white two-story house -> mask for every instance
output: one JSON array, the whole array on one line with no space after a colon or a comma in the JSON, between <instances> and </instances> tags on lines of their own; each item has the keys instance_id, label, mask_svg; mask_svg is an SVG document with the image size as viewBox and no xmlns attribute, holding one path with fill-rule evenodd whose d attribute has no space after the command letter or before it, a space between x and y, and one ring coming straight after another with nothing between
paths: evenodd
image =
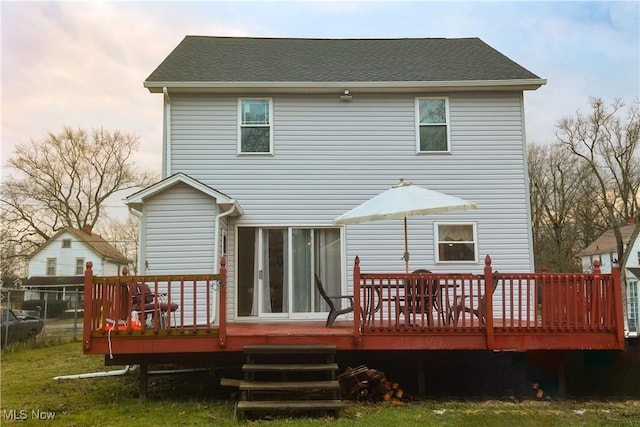
<instances>
[{"instance_id":1,"label":"white two-story house","mask_svg":"<svg viewBox=\"0 0 640 427\"><path fill-rule=\"evenodd\" d=\"M92 261L96 275L102 275L117 276L129 262L125 256L99 235L93 232L89 225L82 230L70 227L63 228L45 242L30 256L28 266L28 279L22 284L25 288L30 290L24 298L29 299L40 299L48 292L48 299L59 299L70 300L75 294L76 290L84 290L84 274L86 262Z\"/></svg>"},{"instance_id":2,"label":"white two-story house","mask_svg":"<svg viewBox=\"0 0 640 427\"><path fill-rule=\"evenodd\" d=\"M540 88L546 81L476 38L450 39L333 39L253 38L186 36L145 81L144 86L161 99L164 113L162 181L126 198L130 211L141 219L139 261L143 274L216 272L224 255L227 269L227 318L233 320L324 319L326 315L314 288L314 273L320 274L330 294L350 294L352 269L356 255L367 272L403 271L403 221L392 220L345 226L332 226L334 218L399 182L400 177L415 184L477 203L478 210L410 218L410 269L426 268L434 272L482 272L486 254L501 272L534 272L527 173L524 92ZM447 251L441 249L453 244L464 246L464 251Z\"/></svg>"},{"instance_id":3,"label":"white two-story house","mask_svg":"<svg viewBox=\"0 0 640 427\"><path fill-rule=\"evenodd\" d=\"M625 265L619 265L620 269L625 272L626 310L626 331L630 337L637 337L640 327L639 309L640 305L639 297L640 265L640 239L636 238L632 243L631 238L636 226L636 220L632 217L626 225L619 227L625 247L632 244L632 249ZM613 229L608 229L580 253L583 272L593 272L593 265L596 260L601 263L601 272L605 274L611 273L612 266L618 259L617 244Z\"/></svg>"}]
</instances>

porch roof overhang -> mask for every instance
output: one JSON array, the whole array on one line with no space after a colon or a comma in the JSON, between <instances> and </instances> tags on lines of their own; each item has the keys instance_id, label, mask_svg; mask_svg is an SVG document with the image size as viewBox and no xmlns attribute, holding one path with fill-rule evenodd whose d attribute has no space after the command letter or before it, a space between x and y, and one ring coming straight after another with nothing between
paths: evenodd
<instances>
[{"instance_id":1,"label":"porch roof overhang","mask_svg":"<svg viewBox=\"0 0 640 427\"><path fill-rule=\"evenodd\" d=\"M76 276L31 276L21 285L25 288L42 288L75 287L84 286L84 275L78 275Z\"/></svg>"},{"instance_id":2,"label":"porch roof overhang","mask_svg":"<svg viewBox=\"0 0 640 427\"><path fill-rule=\"evenodd\" d=\"M242 209L237 201L229 196L183 173L176 173L152 185L129 196L123 200L128 207L138 212L142 212L142 207L145 200L179 183L183 183L215 199L217 205L222 206L226 212L232 210L231 216L239 216L243 214Z\"/></svg>"}]
</instances>

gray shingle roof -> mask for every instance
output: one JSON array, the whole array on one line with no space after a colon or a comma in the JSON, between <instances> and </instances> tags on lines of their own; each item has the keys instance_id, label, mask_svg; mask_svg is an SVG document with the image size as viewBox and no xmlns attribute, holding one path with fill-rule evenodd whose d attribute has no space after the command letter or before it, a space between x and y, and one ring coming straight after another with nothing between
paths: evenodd
<instances>
[{"instance_id":1,"label":"gray shingle roof","mask_svg":"<svg viewBox=\"0 0 640 427\"><path fill-rule=\"evenodd\" d=\"M184 82L428 82L519 80L541 79L536 75L522 67L477 38L446 39L442 38L406 39L318 39L221 37L187 36L150 75L145 82L147 88L161 83Z\"/></svg>"}]
</instances>

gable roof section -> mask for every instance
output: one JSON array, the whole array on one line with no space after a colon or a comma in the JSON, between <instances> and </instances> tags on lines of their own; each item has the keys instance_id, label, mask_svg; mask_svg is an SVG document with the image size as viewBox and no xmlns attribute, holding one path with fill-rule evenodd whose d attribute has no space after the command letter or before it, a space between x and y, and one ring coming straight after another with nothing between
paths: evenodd
<instances>
[{"instance_id":1,"label":"gable roof section","mask_svg":"<svg viewBox=\"0 0 640 427\"><path fill-rule=\"evenodd\" d=\"M153 196L179 183L183 183L215 199L218 205L226 206L228 210L233 206L235 209L231 216L237 216L243 213L241 208L237 201L229 196L183 173L177 173L166 178L128 197L124 200L126 205L140 212L145 199Z\"/></svg>"},{"instance_id":2,"label":"gable roof section","mask_svg":"<svg viewBox=\"0 0 640 427\"><path fill-rule=\"evenodd\" d=\"M122 264L128 264L129 260L120 252L108 242L99 235L94 233L87 233L86 231L70 227L66 227L60 230L38 248L36 251L31 254L30 258L33 258L38 252L51 243L58 240L59 236L66 232L70 233L87 246L94 252L106 260Z\"/></svg>"},{"instance_id":3,"label":"gable roof section","mask_svg":"<svg viewBox=\"0 0 640 427\"><path fill-rule=\"evenodd\" d=\"M617 252L616 240L613 229L608 229L579 254L582 256L586 256L613 252ZM635 224L628 224L620 227L620 231L624 242L628 243L631 236L635 228Z\"/></svg>"},{"instance_id":4,"label":"gable roof section","mask_svg":"<svg viewBox=\"0 0 640 427\"><path fill-rule=\"evenodd\" d=\"M262 87L335 88L371 87L490 86L511 86L523 89L536 89L547 82L519 65L477 38L334 39L263 38L187 36L151 74L143 84L152 92L161 92L164 87L176 89L223 89L227 87Z\"/></svg>"}]
</instances>

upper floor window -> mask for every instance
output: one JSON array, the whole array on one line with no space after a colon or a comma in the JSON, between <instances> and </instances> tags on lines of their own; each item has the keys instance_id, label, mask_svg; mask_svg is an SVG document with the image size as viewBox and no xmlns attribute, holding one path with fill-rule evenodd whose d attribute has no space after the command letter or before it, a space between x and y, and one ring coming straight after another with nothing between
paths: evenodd
<instances>
[{"instance_id":1,"label":"upper floor window","mask_svg":"<svg viewBox=\"0 0 640 427\"><path fill-rule=\"evenodd\" d=\"M437 249L437 262L458 261L468 261L477 262L476 228L474 223L436 223Z\"/></svg>"},{"instance_id":2,"label":"upper floor window","mask_svg":"<svg viewBox=\"0 0 640 427\"><path fill-rule=\"evenodd\" d=\"M84 273L84 258L76 258L76 262L75 273L77 275L83 275Z\"/></svg>"},{"instance_id":3,"label":"upper floor window","mask_svg":"<svg viewBox=\"0 0 640 427\"><path fill-rule=\"evenodd\" d=\"M71 239L62 239L62 248L71 248Z\"/></svg>"},{"instance_id":4,"label":"upper floor window","mask_svg":"<svg viewBox=\"0 0 640 427\"><path fill-rule=\"evenodd\" d=\"M442 97L431 97L427 98L416 98L416 125L417 151L421 153L430 153L449 152L449 107L448 98Z\"/></svg>"},{"instance_id":5,"label":"upper floor window","mask_svg":"<svg viewBox=\"0 0 640 427\"><path fill-rule=\"evenodd\" d=\"M271 99L240 99L239 102L239 147L238 149L240 154L271 154L273 150L272 102Z\"/></svg>"},{"instance_id":6,"label":"upper floor window","mask_svg":"<svg viewBox=\"0 0 640 427\"><path fill-rule=\"evenodd\" d=\"M55 276L56 274L56 267L57 259L55 258L47 258L46 269L46 275L49 276Z\"/></svg>"}]
</instances>

